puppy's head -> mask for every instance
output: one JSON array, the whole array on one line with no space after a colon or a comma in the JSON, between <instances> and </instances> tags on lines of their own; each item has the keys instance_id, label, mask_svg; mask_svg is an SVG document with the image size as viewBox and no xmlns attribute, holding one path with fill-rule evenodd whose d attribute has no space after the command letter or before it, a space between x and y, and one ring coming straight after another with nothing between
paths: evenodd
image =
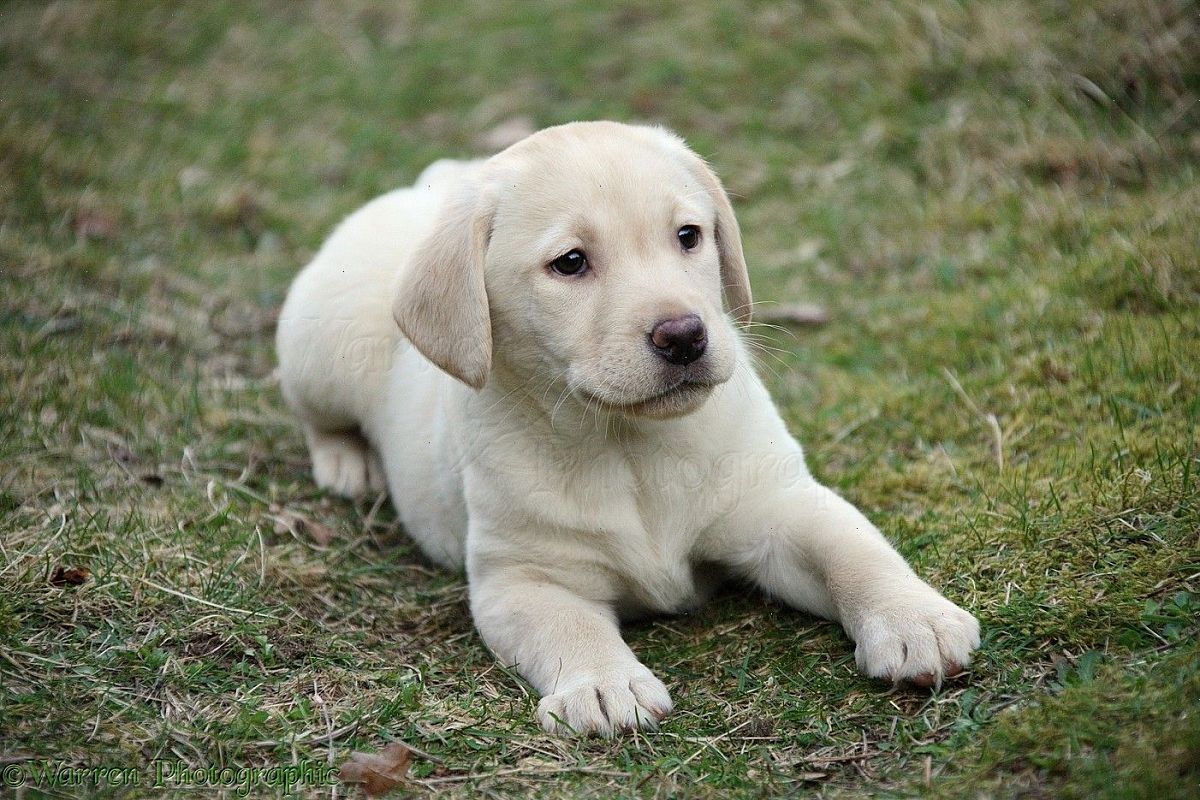
<instances>
[{"instance_id":1,"label":"puppy's head","mask_svg":"<svg viewBox=\"0 0 1200 800\"><path fill-rule=\"evenodd\" d=\"M486 383L495 360L536 390L560 384L576 399L631 416L671 417L698 409L714 387L731 377L735 361L735 333L722 308L723 295L735 320L749 321L751 298L739 231L728 199L715 175L680 139L660 129L608 123L577 123L541 131L490 159L441 211L434 229L403 274L395 305L395 318L406 335L432 362L477 389Z\"/></svg>"}]
</instances>

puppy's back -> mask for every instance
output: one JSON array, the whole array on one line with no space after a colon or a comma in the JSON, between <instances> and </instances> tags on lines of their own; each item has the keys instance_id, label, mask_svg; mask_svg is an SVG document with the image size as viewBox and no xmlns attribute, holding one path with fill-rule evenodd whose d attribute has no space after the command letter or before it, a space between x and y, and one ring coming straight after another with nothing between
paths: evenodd
<instances>
[{"instance_id":1,"label":"puppy's back","mask_svg":"<svg viewBox=\"0 0 1200 800\"><path fill-rule=\"evenodd\" d=\"M293 409L316 428L330 431L357 428L381 397L388 368L400 334L391 312L397 278L415 248L431 229L439 205L448 190L465 177L480 162L441 160L424 169L414 185L382 195L348 216L332 233L309 264L297 275L281 310L276 339L282 392Z\"/></svg>"}]
</instances>

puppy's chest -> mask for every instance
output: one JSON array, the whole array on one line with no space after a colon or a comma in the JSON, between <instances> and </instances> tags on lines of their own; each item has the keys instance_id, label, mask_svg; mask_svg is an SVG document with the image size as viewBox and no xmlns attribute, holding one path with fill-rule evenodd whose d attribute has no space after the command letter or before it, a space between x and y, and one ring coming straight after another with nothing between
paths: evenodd
<instances>
[{"instance_id":1,"label":"puppy's chest","mask_svg":"<svg viewBox=\"0 0 1200 800\"><path fill-rule=\"evenodd\" d=\"M609 461L595 478L602 486L593 511L601 525L597 544L606 555L611 568L620 578L621 605L627 611L675 612L696 605L707 592L707 583L697 571L693 556L697 540L713 523L717 513L703 493L704 475L697 471L684 477L670 458L645 460L616 459Z\"/></svg>"}]
</instances>

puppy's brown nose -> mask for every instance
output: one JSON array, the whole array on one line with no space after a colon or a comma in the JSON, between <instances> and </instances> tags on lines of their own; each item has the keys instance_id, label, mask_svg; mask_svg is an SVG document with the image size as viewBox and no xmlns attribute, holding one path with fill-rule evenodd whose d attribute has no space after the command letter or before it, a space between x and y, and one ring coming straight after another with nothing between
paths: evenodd
<instances>
[{"instance_id":1,"label":"puppy's brown nose","mask_svg":"<svg viewBox=\"0 0 1200 800\"><path fill-rule=\"evenodd\" d=\"M656 353L670 363L678 365L685 365L697 360L704 354L707 344L706 329L697 314L689 314L682 317L666 319L658 322L648 336Z\"/></svg>"}]
</instances>

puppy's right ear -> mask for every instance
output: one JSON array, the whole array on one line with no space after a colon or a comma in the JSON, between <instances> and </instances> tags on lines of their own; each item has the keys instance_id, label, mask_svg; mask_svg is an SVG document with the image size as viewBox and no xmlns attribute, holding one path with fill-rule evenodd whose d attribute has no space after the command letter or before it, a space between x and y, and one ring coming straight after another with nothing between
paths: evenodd
<instances>
[{"instance_id":1,"label":"puppy's right ear","mask_svg":"<svg viewBox=\"0 0 1200 800\"><path fill-rule=\"evenodd\" d=\"M419 246L400 277L393 306L393 315L402 332L425 357L452 376L477 389L484 385L491 370L492 346L490 315L484 277L484 262L495 209L494 200L476 185L468 185L449 196L443 203L433 229Z\"/></svg>"}]
</instances>

